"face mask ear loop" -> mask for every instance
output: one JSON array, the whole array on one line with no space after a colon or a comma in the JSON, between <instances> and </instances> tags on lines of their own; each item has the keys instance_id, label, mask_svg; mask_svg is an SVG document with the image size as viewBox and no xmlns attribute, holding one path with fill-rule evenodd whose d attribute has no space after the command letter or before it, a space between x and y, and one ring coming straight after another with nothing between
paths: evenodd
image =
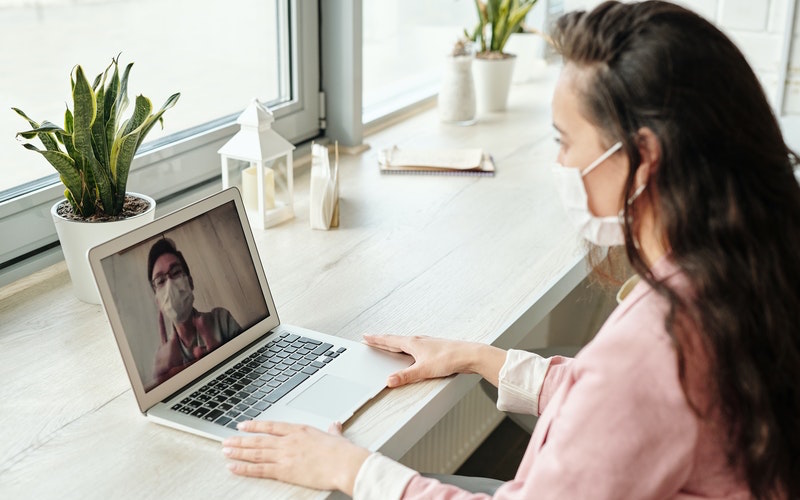
<instances>
[{"instance_id":1,"label":"face mask ear loop","mask_svg":"<svg viewBox=\"0 0 800 500\"><path fill-rule=\"evenodd\" d=\"M581 172L581 176L584 177L608 158L619 150L622 146L622 142L619 141L612 146L604 153L588 166L583 170Z\"/></svg>"},{"instance_id":2,"label":"face mask ear loop","mask_svg":"<svg viewBox=\"0 0 800 500\"><path fill-rule=\"evenodd\" d=\"M633 203L641 194L646 188L647 184L645 183L638 187L631 196L626 202L626 204L629 208ZM618 216L620 224L624 227L626 223L624 214L624 210L620 210ZM635 235L633 235L633 242L634 246L637 250L641 250L640 247L639 242ZM632 217L629 216L627 222L632 223Z\"/></svg>"}]
</instances>

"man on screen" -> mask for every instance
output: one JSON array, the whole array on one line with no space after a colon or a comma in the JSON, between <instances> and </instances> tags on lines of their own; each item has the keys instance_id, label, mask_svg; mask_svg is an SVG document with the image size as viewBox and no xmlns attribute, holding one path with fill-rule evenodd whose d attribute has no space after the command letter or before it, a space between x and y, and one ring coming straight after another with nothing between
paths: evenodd
<instances>
[{"instance_id":1,"label":"man on screen","mask_svg":"<svg viewBox=\"0 0 800 500\"><path fill-rule=\"evenodd\" d=\"M150 250L148 258L148 277L159 312L158 323L161 343L156 353L153 373L156 384L163 382L241 332L241 327L226 308L217 307L209 312L200 312L194 308L194 283L188 266L182 254L169 239L163 238L154 243Z\"/></svg>"}]
</instances>

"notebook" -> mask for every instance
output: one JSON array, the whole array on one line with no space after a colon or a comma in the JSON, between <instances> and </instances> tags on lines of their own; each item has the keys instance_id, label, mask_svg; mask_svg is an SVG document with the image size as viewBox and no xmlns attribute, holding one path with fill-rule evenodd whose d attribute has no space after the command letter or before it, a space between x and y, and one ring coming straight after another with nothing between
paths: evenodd
<instances>
[{"instance_id":1,"label":"notebook","mask_svg":"<svg viewBox=\"0 0 800 500\"><path fill-rule=\"evenodd\" d=\"M363 344L297 326L281 324L238 189L232 187L91 249L88 255L93 274L140 411L155 422L217 440L237 433L236 423L248 419L277 420L308 424L324 430L334 421L343 422L385 387L388 375L411 364L409 356L376 350Z\"/></svg>"},{"instance_id":2,"label":"notebook","mask_svg":"<svg viewBox=\"0 0 800 500\"><path fill-rule=\"evenodd\" d=\"M496 171L492 156L479 149L475 148L465 149L401 149L395 146L380 151L378 159L381 173L388 174L442 175L459 176L494 176Z\"/></svg>"}]
</instances>

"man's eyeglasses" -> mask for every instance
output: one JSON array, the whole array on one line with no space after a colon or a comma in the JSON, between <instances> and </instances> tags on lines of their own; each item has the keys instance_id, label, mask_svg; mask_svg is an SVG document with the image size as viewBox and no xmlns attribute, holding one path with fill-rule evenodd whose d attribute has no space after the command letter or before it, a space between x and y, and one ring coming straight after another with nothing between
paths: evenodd
<instances>
[{"instance_id":1,"label":"man's eyeglasses","mask_svg":"<svg viewBox=\"0 0 800 500\"><path fill-rule=\"evenodd\" d=\"M158 274L151 280L151 284L154 289L158 289L162 287L166 284L167 279L174 280L187 275L185 271L180 264L172 265L166 273Z\"/></svg>"}]
</instances>

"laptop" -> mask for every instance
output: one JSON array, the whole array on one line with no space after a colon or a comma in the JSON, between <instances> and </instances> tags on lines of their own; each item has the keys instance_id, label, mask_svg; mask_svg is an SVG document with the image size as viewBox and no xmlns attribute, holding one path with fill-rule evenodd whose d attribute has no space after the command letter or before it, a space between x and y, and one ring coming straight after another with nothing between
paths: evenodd
<instances>
[{"instance_id":1,"label":"laptop","mask_svg":"<svg viewBox=\"0 0 800 500\"><path fill-rule=\"evenodd\" d=\"M217 440L237 434L236 423L249 419L274 420L307 424L325 430L333 421L343 422L384 388L388 375L412 364L409 356L372 349L364 344L280 322L238 189L229 188L91 249L88 256L101 298L141 412L155 422Z\"/></svg>"}]
</instances>

